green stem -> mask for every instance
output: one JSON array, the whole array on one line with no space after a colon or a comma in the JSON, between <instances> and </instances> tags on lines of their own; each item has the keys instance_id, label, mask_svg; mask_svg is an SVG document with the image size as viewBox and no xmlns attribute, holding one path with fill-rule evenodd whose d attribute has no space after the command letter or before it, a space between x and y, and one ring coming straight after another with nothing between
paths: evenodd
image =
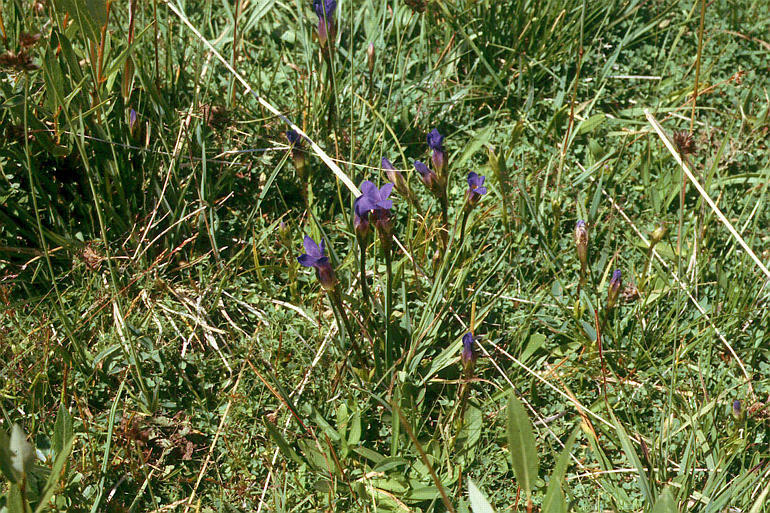
<instances>
[{"instance_id":1,"label":"green stem","mask_svg":"<svg viewBox=\"0 0 770 513\"><path fill-rule=\"evenodd\" d=\"M385 256L387 276L386 295L386 312L385 323L386 331L385 354L385 367L386 371L389 370L392 364L392 346L393 342L392 337L391 323L392 307L392 264L391 245L388 243L383 245Z\"/></svg>"},{"instance_id":2,"label":"green stem","mask_svg":"<svg viewBox=\"0 0 770 513\"><path fill-rule=\"evenodd\" d=\"M351 345L359 361L362 365L365 364L365 360L360 348L354 337L349 320L345 312L341 299L339 291L336 289L328 293L333 309L337 311L337 313L343 322L345 330Z\"/></svg>"},{"instance_id":3,"label":"green stem","mask_svg":"<svg viewBox=\"0 0 770 513\"><path fill-rule=\"evenodd\" d=\"M462 250L464 240L465 230L468 218L470 213L470 209L464 209L461 225L459 243L460 250Z\"/></svg>"},{"instance_id":4,"label":"green stem","mask_svg":"<svg viewBox=\"0 0 770 513\"><path fill-rule=\"evenodd\" d=\"M370 294L369 293L368 285L366 275L366 245L365 241L359 238L358 242L360 250L360 279L364 303L368 303Z\"/></svg>"}]
</instances>

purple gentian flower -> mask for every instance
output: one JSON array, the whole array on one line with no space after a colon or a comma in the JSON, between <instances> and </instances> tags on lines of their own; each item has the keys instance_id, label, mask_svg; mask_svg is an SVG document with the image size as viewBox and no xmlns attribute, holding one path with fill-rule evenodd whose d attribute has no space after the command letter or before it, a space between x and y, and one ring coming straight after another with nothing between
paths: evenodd
<instances>
[{"instance_id":1,"label":"purple gentian flower","mask_svg":"<svg viewBox=\"0 0 770 513\"><path fill-rule=\"evenodd\" d=\"M613 308L617 300L622 284L622 274L620 269L614 271L611 279L609 284L608 293L607 304L608 308Z\"/></svg>"},{"instance_id":2,"label":"purple gentian flower","mask_svg":"<svg viewBox=\"0 0 770 513\"><path fill-rule=\"evenodd\" d=\"M467 194L468 201L470 206L475 206L481 198L481 197L487 193L487 188L483 186L485 180L485 176L479 175L473 171L468 174L467 180L469 187Z\"/></svg>"},{"instance_id":3,"label":"purple gentian flower","mask_svg":"<svg viewBox=\"0 0 770 513\"><path fill-rule=\"evenodd\" d=\"M444 173L446 162L443 146L443 141L444 137L434 128L427 136L427 143L432 152L432 157L433 166L437 173Z\"/></svg>"},{"instance_id":4,"label":"purple gentian flower","mask_svg":"<svg viewBox=\"0 0 770 513\"><path fill-rule=\"evenodd\" d=\"M415 169L420 175L422 182L432 191L437 182L437 177L435 173L426 166L423 162L419 161L414 161L414 165Z\"/></svg>"},{"instance_id":5,"label":"purple gentian flower","mask_svg":"<svg viewBox=\"0 0 770 513\"><path fill-rule=\"evenodd\" d=\"M329 38L334 39L335 27L333 15L337 5L336 0L314 0L313 5L316 13L319 19L318 26L318 32L319 42L322 48L325 47Z\"/></svg>"},{"instance_id":6,"label":"purple gentian flower","mask_svg":"<svg viewBox=\"0 0 770 513\"><path fill-rule=\"evenodd\" d=\"M371 213L369 220L377 229L384 248L389 251L392 235L392 225L390 213L393 204L392 200L388 199L394 187L392 183L387 183L380 189L373 183L367 180L363 182L360 187L363 194L356 199L356 213L359 217L363 218L365 214Z\"/></svg>"},{"instance_id":7,"label":"purple gentian flower","mask_svg":"<svg viewBox=\"0 0 770 513\"><path fill-rule=\"evenodd\" d=\"M475 362L477 358L477 354L474 347L475 340L471 332L467 332L462 338L463 348L461 354L461 359L464 365L466 366Z\"/></svg>"},{"instance_id":8,"label":"purple gentian flower","mask_svg":"<svg viewBox=\"0 0 770 513\"><path fill-rule=\"evenodd\" d=\"M392 183L387 183L379 190L376 185L370 181L367 180L362 183L360 187L362 194L356 201L357 209L357 213L362 217L365 213L376 210L390 210L393 204L392 200L388 199L394 186Z\"/></svg>"},{"instance_id":9,"label":"purple gentian flower","mask_svg":"<svg viewBox=\"0 0 770 513\"><path fill-rule=\"evenodd\" d=\"M381 161L381 166L384 170L389 181L393 183L396 189L402 196L407 197L409 196L409 189L403 174L395 168L387 158L383 157Z\"/></svg>"},{"instance_id":10,"label":"purple gentian flower","mask_svg":"<svg viewBox=\"0 0 770 513\"><path fill-rule=\"evenodd\" d=\"M335 273L328 258L325 254L325 242L322 238L320 245L316 244L312 238L306 235L303 242L306 253L298 257L298 261L302 266L314 268L320 283L325 290L334 290L337 281Z\"/></svg>"}]
</instances>

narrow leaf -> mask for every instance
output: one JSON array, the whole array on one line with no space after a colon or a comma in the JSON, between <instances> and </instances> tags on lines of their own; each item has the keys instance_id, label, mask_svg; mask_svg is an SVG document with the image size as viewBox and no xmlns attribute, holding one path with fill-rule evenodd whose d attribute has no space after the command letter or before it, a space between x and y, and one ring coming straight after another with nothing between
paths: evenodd
<instances>
[{"instance_id":1,"label":"narrow leaf","mask_svg":"<svg viewBox=\"0 0 770 513\"><path fill-rule=\"evenodd\" d=\"M538 474L538 455L536 449L534 433L532 424L522 403L512 392L509 397L508 405L507 436L514 474L519 485L525 492L529 500L531 496L532 488Z\"/></svg>"},{"instance_id":2,"label":"narrow leaf","mask_svg":"<svg viewBox=\"0 0 770 513\"><path fill-rule=\"evenodd\" d=\"M51 472L44 487L42 495L37 507L34 513L40 513L46 509L51 498L56 488L66 462L70 455L73 443L73 438L71 435L66 441L60 452L56 455Z\"/></svg>"},{"instance_id":3,"label":"narrow leaf","mask_svg":"<svg viewBox=\"0 0 770 513\"><path fill-rule=\"evenodd\" d=\"M278 447L285 457L297 463L302 464L303 462L299 455L293 450L275 426L269 421L265 419L264 423L271 437L278 446Z\"/></svg>"},{"instance_id":4,"label":"narrow leaf","mask_svg":"<svg viewBox=\"0 0 770 513\"><path fill-rule=\"evenodd\" d=\"M637 471L638 475L638 485L648 504L654 503L654 494L649 481L645 470L631 442L630 438L621 424L612 411L610 412L615 424L616 430L620 440L621 447L631 463Z\"/></svg>"}]
</instances>

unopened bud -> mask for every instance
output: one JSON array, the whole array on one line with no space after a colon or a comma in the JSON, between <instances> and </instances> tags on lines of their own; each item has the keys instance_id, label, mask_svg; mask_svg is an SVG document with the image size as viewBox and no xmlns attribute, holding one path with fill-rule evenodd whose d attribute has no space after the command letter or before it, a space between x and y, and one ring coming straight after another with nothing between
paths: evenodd
<instances>
[{"instance_id":1,"label":"unopened bud","mask_svg":"<svg viewBox=\"0 0 770 513\"><path fill-rule=\"evenodd\" d=\"M367 56L368 68L370 75L374 73L373 72L376 56L375 49L373 43L369 43L367 50Z\"/></svg>"},{"instance_id":2,"label":"unopened bud","mask_svg":"<svg viewBox=\"0 0 770 513\"><path fill-rule=\"evenodd\" d=\"M619 269L614 271L608 287L607 308L612 309L615 305L619 295L622 285L622 274Z\"/></svg>"},{"instance_id":3,"label":"unopened bud","mask_svg":"<svg viewBox=\"0 0 770 513\"><path fill-rule=\"evenodd\" d=\"M581 271L585 271L587 267L588 232L586 224L584 220L578 220L575 229L575 241L578 258L581 264Z\"/></svg>"},{"instance_id":4,"label":"unopened bud","mask_svg":"<svg viewBox=\"0 0 770 513\"><path fill-rule=\"evenodd\" d=\"M732 413L733 417L737 420L741 420L744 416L744 412L742 406L741 401L737 399L733 401L732 408Z\"/></svg>"}]
</instances>

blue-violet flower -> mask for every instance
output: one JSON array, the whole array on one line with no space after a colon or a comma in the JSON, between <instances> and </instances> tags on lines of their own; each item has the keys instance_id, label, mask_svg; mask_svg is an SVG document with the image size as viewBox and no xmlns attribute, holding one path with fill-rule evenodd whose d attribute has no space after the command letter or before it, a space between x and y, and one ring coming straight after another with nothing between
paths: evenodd
<instances>
[{"instance_id":1,"label":"blue-violet flower","mask_svg":"<svg viewBox=\"0 0 770 513\"><path fill-rule=\"evenodd\" d=\"M467 193L468 201L471 207L476 205L483 195L487 194L487 188L483 186L486 177L473 172L468 173L467 181L469 186Z\"/></svg>"},{"instance_id":2,"label":"blue-violet flower","mask_svg":"<svg viewBox=\"0 0 770 513\"><path fill-rule=\"evenodd\" d=\"M333 15L337 5L336 0L314 0L313 5L316 13L319 19L318 26L318 32L319 42L322 48L325 47L329 38L333 41L335 36L335 27Z\"/></svg>"},{"instance_id":3,"label":"blue-violet flower","mask_svg":"<svg viewBox=\"0 0 770 513\"><path fill-rule=\"evenodd\" d=\"M443 145L443 141L444 137L434 128L427 136L427 143L432 152L432 159L433 167L438 174L441 174L445 171L446 161Z\"/></svg>"},{"instance_id":4,"label":"blue-violet flower","mask_svg":"<svg viewBox=\"0 0 770 513\"><path fill-rule=\"evenodd\" d=\"M464 365L467 365L475 362L477 358L477 354L474 346L475 340L471 332L468 332L463 335L462 339L463 347L461 354L461 358Z\"/></svg>"},{"instance_id":5,"label":"blue-violet flower","mask_svg":"<svg viewBox=\"0 0 770 513\"><path fill-rule=\"evenodd\" d=\"M313 267L316 271L318 279L322 286L326 290L332 290L335 288L337 281L335 273L328 258L325 254L325 242L322 238L320 245L316 244L312 238L306 235L303 242L306 253L298 257L298 260L301 265L307 267Z\"/></svg>"}]
</instances>

